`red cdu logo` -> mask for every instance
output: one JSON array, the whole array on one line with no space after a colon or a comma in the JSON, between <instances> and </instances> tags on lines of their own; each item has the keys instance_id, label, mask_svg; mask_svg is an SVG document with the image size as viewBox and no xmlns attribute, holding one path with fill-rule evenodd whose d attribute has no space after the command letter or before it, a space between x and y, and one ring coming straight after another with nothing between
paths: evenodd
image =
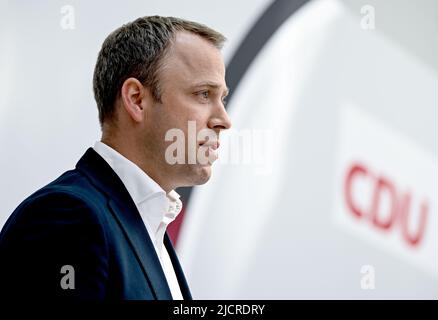
<instances>
[{"instance_id":1,"label":"red cdu logo","mask_svg":"<svg viewBox=\"0 0 438 320\"><path fill-rule=\"evenodd\" d=\"M396 181L379 173L375 169L367 167L364 163L353 162L347 168L345 172L344 185L344 200L349 213L363 223L367 223L377 230L387 232L401 233L402 239L410 246L414 248L420 246L427 230L427 225L430 208L428 199L419 194L415 194L415 189L405 189L398 185ZM357 188L358 184L364 184L367 186L366 205L360 203L357 198L358 192ZM414 197L418 197L419 205L414 206Z\"/></svg>"},{"instance_id":2,"label":"red cdu logo","mask_svg":"<svg viewBox=\"0 0 438 320\"><path fill-rule=\"evenodd\" d=\"M339 117L338 144L334 173L333 216L333 223L353 239L359 239L366 242L366 246L354 241L351 245L359 245L365 255L374 251L379 252L385 251L388 256L399 258L415 267L420 271L438 277L438 218L435 213L434 199L438 199L438 158L406 133L395 129L385 121L350 102L346 102L341 105ZM382 255L380 261L389 266L392 262ZM399 271L395 270L394 276Z\"/></svg>"}]
</instances>

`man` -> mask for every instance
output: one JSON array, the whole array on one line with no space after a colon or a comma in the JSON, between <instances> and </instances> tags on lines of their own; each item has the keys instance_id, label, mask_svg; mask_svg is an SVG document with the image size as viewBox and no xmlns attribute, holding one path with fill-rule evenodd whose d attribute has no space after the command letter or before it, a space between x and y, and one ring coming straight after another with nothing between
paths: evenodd
<instances>
[{"instance_id":1,"label":"man","mask_svg":"<svg viewBox=\"0 0 438 320\"><path fill-rule=\"evenodd\" d=\"M23 201L7 221L0 235L0 289L4 297L87 299L192 299L182 270L166 230L167 225L174 220L181 209L181 202L175 188L202 184L208 181L219 144L219 133L231 126L223 101L227 93L224 64L220 51L224 38L221 34L201 24L171 17L152 16L140 18L117 29L106 38L99 53L94 73L93 85L102 131L102 139L86 152L73 170L67 172ZM184 134L183 140L168 139L173 129ZM168 149L179 143L177 162ZM193 133L204 138L191 144ZM193 155L202 152L210 161L204 162L201 157ZM190 133L193 124L196 130Z\"/></svg>"}]
</instances>

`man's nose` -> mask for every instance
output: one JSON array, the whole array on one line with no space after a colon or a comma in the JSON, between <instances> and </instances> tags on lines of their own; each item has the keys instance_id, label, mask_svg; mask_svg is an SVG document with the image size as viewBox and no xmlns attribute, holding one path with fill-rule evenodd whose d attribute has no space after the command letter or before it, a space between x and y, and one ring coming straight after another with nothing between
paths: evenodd
<instances>
[{"instance_id":1,"label":"man's nose","mask_svg":"<svg viewBox=\"0 0 438 320\"><path fill-rule=\"evenodd\" d=\"M232 125L231 120L223 104L221 103L216 109L216 111L212 116L209 121L208 126L210 129L214 129L216 131L226 130L231 128Z\"/></svg>"}]
</instances>

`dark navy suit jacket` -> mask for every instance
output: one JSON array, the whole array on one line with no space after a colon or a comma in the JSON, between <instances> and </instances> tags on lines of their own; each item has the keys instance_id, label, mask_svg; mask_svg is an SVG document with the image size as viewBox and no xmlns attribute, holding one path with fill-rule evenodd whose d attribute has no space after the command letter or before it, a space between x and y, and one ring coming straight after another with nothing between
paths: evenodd
<instances>
[{"instance_id":1,"label":"dark navy suit jacket","mask_svg":"<svg viewBox=\"0 0 438 320\"><path fill-rule=\"evenodd\" d=\"M91 147L78 162L75 169L67 172L23 201L6 222L0 235L0 293L3 298L56 299L160 299L171 300L172 296L152 242L136 207L123 183L107 163ZM167 249L173 265L184 299L192 299L187 283L170 239L166 232L163 243Z\"/></svg>"}]
</instances>

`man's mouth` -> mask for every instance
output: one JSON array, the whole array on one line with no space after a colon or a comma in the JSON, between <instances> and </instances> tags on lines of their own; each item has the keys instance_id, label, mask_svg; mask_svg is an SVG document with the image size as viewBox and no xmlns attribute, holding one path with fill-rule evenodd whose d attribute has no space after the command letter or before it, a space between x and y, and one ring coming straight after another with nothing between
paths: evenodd
<instances>
[{"instance_id":1,"label":"man's mouth","mask_svg":"<svg viewBox=\"0 0 438 320\"><path fill-rule=\"evenodd\" d=\"M220 142L218 141L204 141L200 143L199 142L199 146L203 146L208 147L214 150L217 150L219 148L220 144Z\"/></svg>"},{"instance_id":2,"label":"man's mouth","mask_svg":"<svg viewBox=\"0 0 438 320\"><path fill-rule=\"evenodd\" d=\"M199 160L199 157L198 159L201 163L202 164L206 164L210 165L215 161L218 159L218 149L220 145L219 141L217 140L214 140L210 141L203 141L199 143L199 147L203 147L205 154L206 158L205 159L206 163L203 163L204 160Z\"/></svg>"}]
</instances>

